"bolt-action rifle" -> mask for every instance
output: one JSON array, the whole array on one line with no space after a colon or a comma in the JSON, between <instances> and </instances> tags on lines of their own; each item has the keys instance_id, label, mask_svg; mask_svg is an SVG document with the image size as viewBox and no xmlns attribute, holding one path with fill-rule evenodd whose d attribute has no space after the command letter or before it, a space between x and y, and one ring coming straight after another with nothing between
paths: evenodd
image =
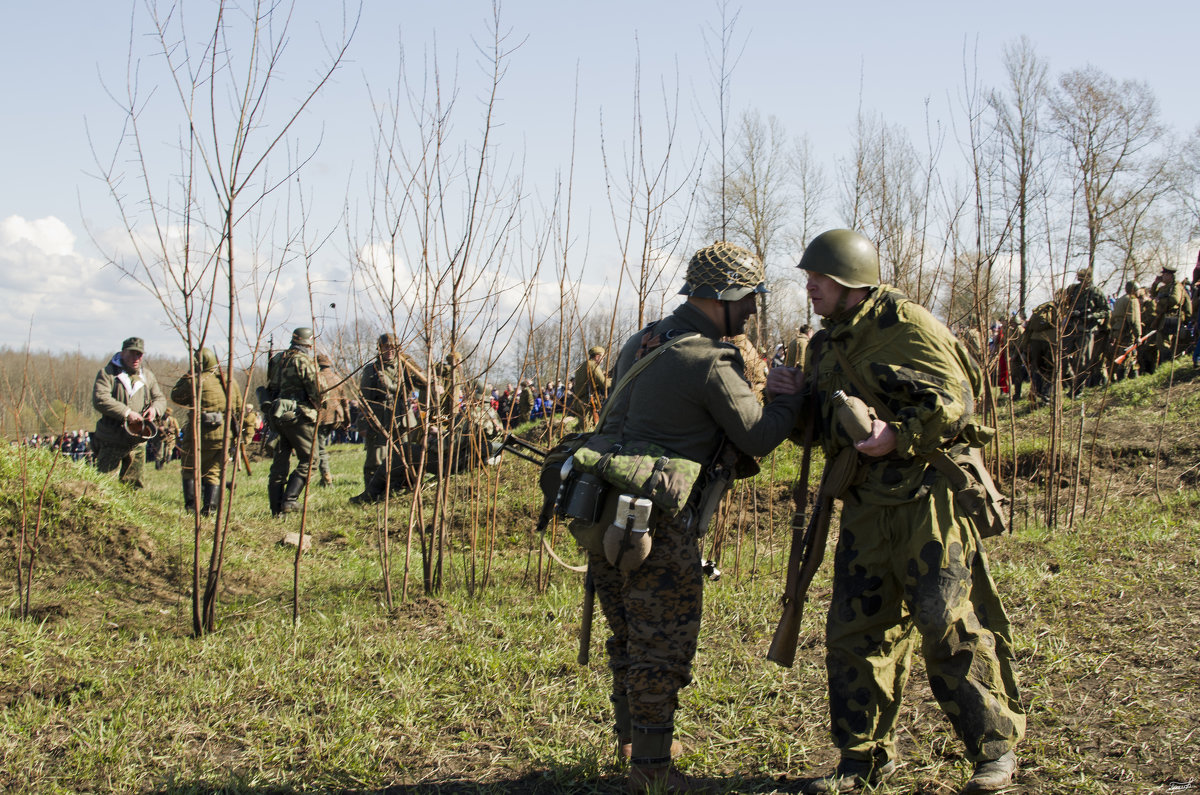
<instances>
[{"instance_id":1,"label":"bolt-action rifle","mask_svg":"<svg viewBox=\"0 0 1200 795\"><path fill-rule=\"evenodd\" d=\"M1121 365L1126 361L1127 357L1136 352L1138 348L1156 334L1158 330L1152 330L1144 335L1129 346L1117 357L1113 361L1114 365Z\"/></svg>"}]
</instances>

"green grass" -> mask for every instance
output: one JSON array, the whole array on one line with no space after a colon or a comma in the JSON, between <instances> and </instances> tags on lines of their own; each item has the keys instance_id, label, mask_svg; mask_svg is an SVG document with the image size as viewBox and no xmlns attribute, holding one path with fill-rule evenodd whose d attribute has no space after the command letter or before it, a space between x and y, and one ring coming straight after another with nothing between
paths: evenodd
<instances>
[{"instance_id":1,"label":"green grass","mask_svg":"<svg viewBox=\"0 0 1200 795\"><path fill-rule=\"evenodd\" d=\"M191 522L179 508L178 466L150 472L148 489L133 495L85 468L63 467L61 478L93 484L85 498L59 500L46 539L48 568L35 578L33 606L44 610L40 621L0 613L0 791L27 792L419 792L618 792L624 772L613 760L602 616L597 616L589 667L575 664L582 588L580 576L554 569L547 590L538 594L528 573L538 558L529 541L537 498L531 465L506 459L491 585L468 593L467 525L456 526L443 593L425 596L416 565L407 598L389 612L383 604L376 539L379 513L346 505L360 487L361 451L335 448L336 487L310 493L310 529L317 543L302 560L300 621L291 624L292 550L275 543L299 520L273 521L266 510L264 461L240 486L215 634L190 638ZM1200 664L1193 649L1200 622L1200 526L1195 493L1170 493L1162 507L1147 499L1112 504L1066 533L1036 526L990 543L994 574L1016 626L1018 664L1030 717L1029 738L1022 748L1024 792L1153 792L1200 777ZM722 581L708 585L695 684L684 691L677 726L688 749L679 766L734 791L792 791L836 761L827 736L822 630L829 589L827 563L811 592L795 668L784 670L764 660L775 624L786 548L786 477L797 469L798 455L786 448L759 478L775 473L777 485L757 492L757 530L725 539ZM902 772L880 792L947 792L963 780L968 767L916 664L901 720ZM402 498L390 509L395 592L400 596L408 501ZM0 600L10 611L15 604L10 533L0 563ZM5 479L3 503L11 527L13 481ZM147 559L117 545L136 541L151 551ZM470 505L460 504L455 513L465 523Z\"/></svg>"}]
</instances>

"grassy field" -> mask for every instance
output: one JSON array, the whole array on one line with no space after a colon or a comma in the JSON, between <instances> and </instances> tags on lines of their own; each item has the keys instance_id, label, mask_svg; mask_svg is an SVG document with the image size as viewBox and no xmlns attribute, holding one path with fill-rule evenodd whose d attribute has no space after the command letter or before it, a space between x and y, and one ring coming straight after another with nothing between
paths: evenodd
<instances>
[{"instance_id":1,"label":"grassy field","mask_svg":"<svg viewBox=\"0 0 1200 795\"><path fill-rule=\"evenodd\" d=\"M177 464L150 474L149 488L133 495L84 467L60 466L50 491L39 569L33 578L33 619L17 619L13 557L19 474L15 452L0 452L0 504L5 524L0 573L0 792L618 792L624 784L609 726L603 620L598 611L590 666L576 665L582 577L558 568L543 593L534 586L537 552L529 537L536 512L532 465L508 457L502 465L491 576L486 588L466 588L472 564L467 506L441 594L422 594L417 564L401 600L407 498L391 508L396 608L383 604L378 548L379 513L346 504L359 489L361 450L334 448L335 487L311 490L309 524L315 543L302 561L299 623L292 625L292 548L277 544L300 520L273 521L266 510L264 462L240 486L215 634L190 638L191 520L180 509ZM988 542L994 574L1013 620L1030 736L1021 748L1021 791L1033 793L1200 792L1200 494L1180 485L1181 463L1157 499L1136 467L1114 487L1106 470L1109 497L1068 530L1049 532L1037 521L1021 521L1015 534ZM796 792L836 761L827 736L822 627L829 591L827 569L814 586L795 667L786 671L765 660L782 587L787 478L795 469L796 452L785 448L738 503L745 532L724 539L721 581L708 584L695 683L683 693L678 728L687 749L681 767L732 792ZM917 662L901 719L902 768L881 792L954 793L969 770ZM1177 459L1197 417L1183 393L1167 432ZM32 458L29 483L39 485L45 459ZM476 571L489 561L485 544L477 544ZM1040 488L1033 477L1019 484L1022 494ZM1131 395L1152 404L1141 384Z\"/></svg>"}]
</instances>

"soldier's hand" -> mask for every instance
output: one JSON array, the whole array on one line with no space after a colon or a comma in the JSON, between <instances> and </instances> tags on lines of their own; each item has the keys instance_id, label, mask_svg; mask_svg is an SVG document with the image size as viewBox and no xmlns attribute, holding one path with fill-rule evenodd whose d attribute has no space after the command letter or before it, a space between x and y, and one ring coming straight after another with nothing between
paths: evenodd
<instances>
[{"instance_id":1,"label":"soldier's hand","mask_svg":"<svg viewBox=\"0 0 1200 795\"><path fill-rule=\"evenodd\" d=\"M855 448L866 455L877 457L888 455L896 449L897 435L894 429L888 424L878 419L874 419L872 423L872 433L867 438L855 443Z\"/></svg>"},{"instance_id":2,"label":"soldier's hand","mask_svg":"<svg viewBox=\"0 0 1200 795\"><path fill-rule=\"evenodd\" d=\"M131 432L138 435L142 434L144 429L143 420L143 416L131 411L126 415L126 424Z\"/></svg>"},{"instance_id":3,"label":"soldier's hand","mask_svg":"<svg viewBox=\"0 0 1200 795\"><path fill-rule=\"evenodd\" d=\"M145 421L149 423L153 422L158 414L152 405L145 410L142 416Z\"/></svg>"},{"instance_id":4,"label":"soldier's hand","mask_svg":"<svg viewBox=\"0 0 1200 795\"><path fill-rule=\"evenodd\" d=\"M766 381L766 390L775 395L788 395L800 392L804 383L804 376L801 368L791 367L775 367L768 371Z\"/></svg>"}]
</instances>

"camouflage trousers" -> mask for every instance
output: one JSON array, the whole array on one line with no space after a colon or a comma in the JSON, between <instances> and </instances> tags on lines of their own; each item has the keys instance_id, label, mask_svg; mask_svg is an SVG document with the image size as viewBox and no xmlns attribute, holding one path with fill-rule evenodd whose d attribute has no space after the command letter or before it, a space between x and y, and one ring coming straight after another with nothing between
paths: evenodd
<instances>
[{"instance_id":1,"label":"camouflage trousers","mask_svg":"<svg viewBox=\"0 0 1200 795\"><path fill-rule=\"evenodd\" d=\"M933 694L963 743L971 761L996 759L1015 746L1024 733L1026 721L1019 699L1012 662L1011 631L976 532L965 517L956 516L948 485L939 474L929 495L915 502L887 506L864 504L851 495L843 507L841 533L835 556L833 589L827 623L827 664L832 735L844 758L879 761L896 758L895 728L914 648L914 629L921 634L921 649Z\"/></svg>"},{"instance_id":2,"label":"camouflage trousers","mask_svg":"<svg viewBox=\"0 0 1200 795\"><path fill-rule=\"evenodd\" d=\"M145 442L139 442L131 446L123 443L98 438L94 433L91 441L96 469L101 472L111 472L119 469L119 480L137 489L143 488L142 471L145 463L146 447Z\"/></svg>"},{"instance_id":3,"label":"camouflage trousers","mask_svg":"<svg viewBox=\"0 0 1200 795\"><path fill-rule=\"evenodd\" d=\"M658 527L655 532L649 557L642 566L625 576L610 564L602 554L590 554L589 564L599 603L612 633L606 645L613 682L612 697L619 724L628 716L631 726L616 725L619 736L627 739L633 733L635 758L645 752L638 748L640 735L665 735L668 746L678 703L678 691L692 681L691 664L696 652L702 609L702 574L698 542L694 535Z\"/></svg>"},{"instance_id":4,"label":"camouflage trousers","mask_svg":"<svg viewBox=\"0 0 1200 795\"><path fill-rule=\"evenodd\" d=\"M315 443L316 425L310 422L298 422L291 424L279 424L276 428L279 434L269 474L269 483L285 484L289 479L289 470L292 453L295 452L298 462L293 474L305 480L309 477L310 467L313 461L313 447Z\"/></svg>"}]
</instances>

